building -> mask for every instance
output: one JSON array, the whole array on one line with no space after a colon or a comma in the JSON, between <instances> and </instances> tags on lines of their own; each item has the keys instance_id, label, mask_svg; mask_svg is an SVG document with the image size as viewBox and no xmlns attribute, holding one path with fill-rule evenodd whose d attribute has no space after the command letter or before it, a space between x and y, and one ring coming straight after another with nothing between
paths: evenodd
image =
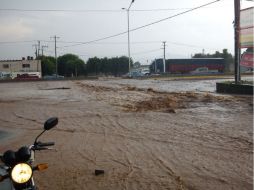
<instances>
[{"instance_id":1,"label":"building","mask_svg":"<svg viewBox=\"0 0 254 190\"><path fill-rule=\"evenodd\" d=\"M34 60L33 57L28 56L27 59L23 58L21 59L23 60L0 60L0 75L3 79L4 76L7 76L13 79L17 77L17 75L28 74L37 75L40 79L42 74L41 71L41 60Z\"/></svg>"},{"instance_id":2,"label":"building","mask_svg":"<svg viewBox=\"0 0 254 190\"><path fill-rule=\"evenodd\" d=\"M225 60L222 58L193 58L189 59L167 59L166 62L166 71L167 73L184 74L191 73L197 71L201 69L202 70L206 69L207 73L211 72L215 73L215 72L219 73L223 73L225 69ZM155 60L150 67L152 71L156 73L158 72L162 72L163 70L163 59L157 59L155 63Z\"/></svg>"},{"instance_id":3,"label":"building","mask_svg":"<svg viewBox=\"0 0 254 190\"><path fill-rule=\"evenodd\" d=\"M225 60L222 58L194 58L190 59L171 59L167 60L166 66L166 70L169 72L174 73L182 73L182 74L186 73L190 73L196 71L201 68L203 69L206 68L208 73L211 71L214 73L216 72L219 73L223 73L225 68Z\"/></svg>"}]
</instances>

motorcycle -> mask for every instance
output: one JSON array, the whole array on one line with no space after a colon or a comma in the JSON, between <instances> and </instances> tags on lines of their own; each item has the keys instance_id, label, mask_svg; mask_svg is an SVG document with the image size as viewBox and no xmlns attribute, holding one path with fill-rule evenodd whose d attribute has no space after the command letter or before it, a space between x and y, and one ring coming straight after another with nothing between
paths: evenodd
<instances>
[{"instance_id":1,"label":"motorcycle","mask_svg":"<svg viewBox=\"0 0 254 190\"><path fill-rule=\"evenodd\" d=\"M42 134L56 126L58 123L58 118L54 117L48 119L44 124L44 129L35 139L34 143L28 147L24 146L20 148L16 152L11 150L7 150L3 155L0 155L1 161L5 164L0 166L0 189L4 188L12 190L37 190L33 177L33 171L40 171L44 170L48 168L48 164L44 163L33 166L34 158L35 160L35 151L48 150L53 150L48 146L54 146L55 142L47 142L45 143L38 141L39 138ZM1 187L2 183L3 187Z\"/></svg>"}]
</instances>

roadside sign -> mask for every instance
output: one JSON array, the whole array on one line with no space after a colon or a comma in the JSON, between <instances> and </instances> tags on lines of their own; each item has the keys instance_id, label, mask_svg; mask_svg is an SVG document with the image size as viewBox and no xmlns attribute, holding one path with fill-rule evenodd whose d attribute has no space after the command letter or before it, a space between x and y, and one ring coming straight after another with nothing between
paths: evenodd
<instances>
[{"instance_id":1,"label":"roadside sign","mask_svg":"<svg viewBox=\"0 0 254 190\"><path fill-rule=\"evenodd\" d=\"M254 42L253 38L254 32L254 7L249 7L251 8L244 9L240 11L240 47L243 48L248 48L253 47Z\"/></svg>"},{"instance_id":2,"label":"roadside sign","mask_svg":"<svg viewBox=\"0 0 254 190\"><path fill-rule=\"evenodd\" d=\"M245 52L242 56L240 64L242 66L250 68L254 68L254 60L253 62L254 58L253 60L254 56L253 58L253 53L249 52Z\"/></svg>"}]
</instances>

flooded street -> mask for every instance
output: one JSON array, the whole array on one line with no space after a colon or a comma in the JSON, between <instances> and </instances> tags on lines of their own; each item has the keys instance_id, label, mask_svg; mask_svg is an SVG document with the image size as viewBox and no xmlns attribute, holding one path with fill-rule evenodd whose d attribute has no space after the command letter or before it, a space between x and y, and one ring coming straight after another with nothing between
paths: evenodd
<instances>
[{"instance_id":1,"label":"flooded street","mask_svg":"<svg viewBox=\"0 0 254 190\"><path fill-rule=\"evenodd\" d=\"M0 83L0 104L1 108L0 121L0 152L10 149L16 150L19 146L32 144L34 139L41 131L44 121L50 117L55 116L59 118L58 128L48 132L42 137L41 141L55 141L57 151L41 151L36 154L36 163L49 163L49 168L44 171L35 173L35 180L40 189L61 189L118 190L126 189L133 190L170 190L213 190L238 189L251 190L253 185L253 96L240 96L220 95L215 93L215 85L217 80L167 80L157 79L145 80L123 79L103 79L96 80L62 81L21 82L13 83ZM96 176L93 174L95 169L105 170L105 174Z\"/></svg>"}]
</instances>

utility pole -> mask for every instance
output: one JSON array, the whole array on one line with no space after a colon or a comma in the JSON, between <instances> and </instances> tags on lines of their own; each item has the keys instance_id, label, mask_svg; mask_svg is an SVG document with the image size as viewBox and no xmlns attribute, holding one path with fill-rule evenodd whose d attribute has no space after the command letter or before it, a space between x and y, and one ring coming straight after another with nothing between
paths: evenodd
<instances>
[{"instance_id":1,"label":"utility pole","mask_svg":"<svg viewBox=\"0 0 254 190\"><path fill-rule=\"evenodd\" d=\"M44 48L48 48L48 46L44 45L42 45L42 58L44 55Z\"/></svg>"},{"instance_id":2,"label":"utility pole","mask_svg":"<svg viewBox=\"0 0 254 190\"><path fill-rule=\"evenodd\" d=\"M163 45L163 50L164 54L163 59L163 71L165 74L166 70L166 66L165 53L166 42L164 40Z\"/></svg>"},{"instance_id":3,"label":"utility pole","mask_svg":"<svg viewBox=\"0 0 254 190\"><path fill-rule=\"evenodd\" d=\"M40 40L38 40L38 58L40 55Z\"/></svg>"},{"instance_id":4,"label":"utility pole","mask_svg":"<svg viewBox=\"0 0 254 190\"><path fill-rule=\"evenodd\" d=\"M131 66L131 62L130 47L130 23L129 19L130 21L129 16L129 12L131 7L134 2L134 0L132 0L130 4L128 9L126 8L122 8L122 10L126 10L127 12L127 17L128 31L128 50L129 64L129 74L130 72Z\"/></svg>"},{"instance_id":5,"label":"utility pole","mask_svg":"<svg viewBox=\"0 0 254 190\"><path fill-rule=\"evenodd\" d=\"M157 73L157 61L155 57L155 73Z\"/></svg>"},{"instance_id":6,"label":"utility pole","mask_svg":"<svg viewBox=\"0 0 254 190\"><path fill-rule=\"evenodd\" d=\"M37 60L38 56L37 44L35 44L31 46L35 47L35 52L36 58Z\"/></svg>"},{"instance_id":7,"label":"utility pole","mask_svg":"<svg viewBox=\"0 0 254 190\"><path fill-rule=\"evenodd\" d=\"M204 57L205 53L205 49L202 49L202 54Z\"/></svg>"},{"instance_id":8,"label":"utility pole","mask_svg":"<svg viewBox=\"0 0 254 190\"><path fill-rule=\"evenodd\" d=\"M57 66L58 68L57 61L57 51L56 40L60 38L56 36L56 35L52 37L50 37L54 39L55 43L55 59L56 73L56 79L58 75L58 70Z\"/></svg>"},{"instance_id":9,"label":"utility pole","mask_svg":"<svg viewBox=\"0 0 254 190\"><path fill-rule=\"evenodd\" d=\"M75 64L75 73L77 79L77 64Z\"/></svg>"},{"instance_id":10,"label":"utility pole","mask_svg":"<svg viewBox=\"0 0 254 190\"><path fill-rule=\"evenodd\" d=\"M234 0L235 18L234 22L234 26L235 44L235 82L236 84L240 82L240 59L241 49L239 48L240 40L239 41L240 35L239 36L240 32L240 0Z\"/></svg>"}]
</instances>

